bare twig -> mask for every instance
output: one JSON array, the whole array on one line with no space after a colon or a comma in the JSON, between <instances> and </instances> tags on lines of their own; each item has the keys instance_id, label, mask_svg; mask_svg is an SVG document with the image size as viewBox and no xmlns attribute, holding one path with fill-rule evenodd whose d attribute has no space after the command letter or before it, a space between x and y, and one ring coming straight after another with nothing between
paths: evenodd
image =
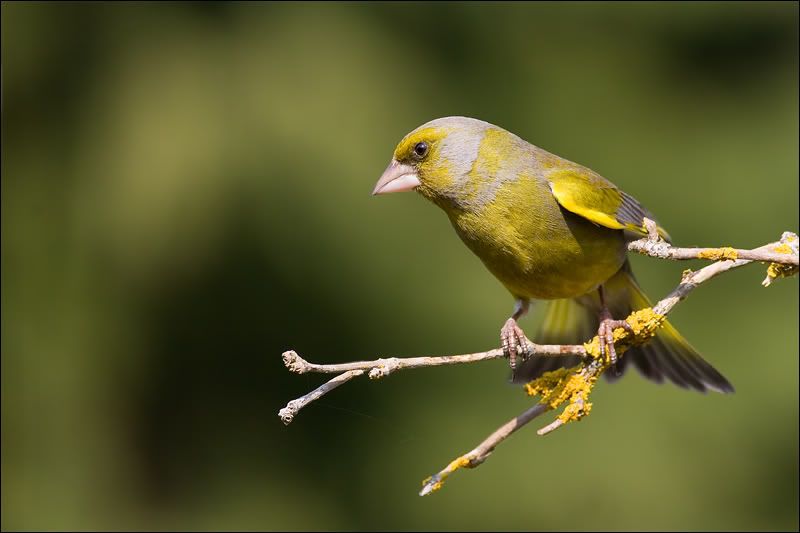
<instances>
[{"instance_id":1,"label":"bare twig","mask_svg":"<svg viewBox=\"0 0 800 533\"><path fill-rule=\"evenodd\" d=\"M399 358L395 357L339 364L322 365L308 362L291 349L283 353L284 363L291 372L302 374L310 372L323 373L336 373L354 370L360 370L369 371L369 379L378 379L389 375L397 370L415 368L470 363L503 358L504 354L501 348L486 351L460 355ZM582 345L540 345L529 341L528 354L533 355L554 357L570 355L587 356L586 352Z\"/></svg>"},{"instance_id":2,"label":"bare twig","mask_svg":"<svg viewBox=\"0 0 800 533\"><path fill-rule=\"evenodd\" d=\"M364 373L364 370L350 370L330 380L311 392L297 399L290 401L287 406L279 411L279 416L285 425L288 425L299 411L309 403L321 397L332 390L345 383L351 379Z\"/></svg>"},{"instance_id":3,"label":"bare twig","mask_svg":"<svg viewBox=\"0 0 800 533\"><path fill-rule=\"evenodd\" d=\"M677 303L683 300L699 285L722 273L755 261L770 262L767 279L763 283L766 287L774 278L795 275L798 271L798 236L786 231L780 241L750 250L727 248L680 248L672 246L659 237L655 223L645 218L648 237L628 244L628 250L663 259L709 259L715 262L696 271L685 270L679 285L668 295L651 308L635 311L626 319L631 329L618 328L614 332L614 340L618 353L622 354L630 345L645 342L651 337ZM589 413L591 406L586 399L598 377L609 367L610 362L599 354L599 337L595 337L583 345L538 345L528 340L527 356L553 356L578 355L584 359L578 367L550 373L527 385L529 394L542 396L541 402L525 411L496 430L475 448L452 462L442 470L425 481L420 495L426 495L440 488L446 478L460 468L473 468L483 463L498 445L516 431L543 413L569 401L563 413L551 423L537 431L539 435L548 434L571 420L577 420ZM343 383L368 371L370 379L378 379L401 369L468 363L503 358L504 354L501 348L469 354L433 357L389 358L340 364L324 365L310 363L291 350L283 354L284 363L291 372L342 373L314 391L289 403L278 413L286 425L301 408Z\"/></svg>"},{"instance_id":4,"label":"bare twig","mask_svg":"<svg viewBox=\"0 0 800 533\"><path fill-rule=\"evenodd\" d=\"M393 372L400 369L468 363L494 359L504 356L501 348L488 351L462 355L431 357L389 358L338 364L325 365L310 363L302 358L294 351L284 352L283 357L284 363L290 371L300 374L309 372L326 373L336 373L354 370L369 371L369 378L376 379L387 376Z\"/></svg>"}]
</instances>

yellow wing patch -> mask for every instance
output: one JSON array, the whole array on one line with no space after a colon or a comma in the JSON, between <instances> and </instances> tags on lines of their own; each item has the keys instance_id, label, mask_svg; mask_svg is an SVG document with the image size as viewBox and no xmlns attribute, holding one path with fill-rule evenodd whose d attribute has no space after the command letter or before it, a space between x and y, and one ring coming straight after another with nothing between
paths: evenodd
<instances>
[{"instance_id":1,"label":"yellow wing patch","mask_svg":"<svg viewBox=\"0 0 800 533\"><path fill-rule=\"evenodd\" d=\"M653 216L632 197L618 189L615 185L588 169L577 168L557 170L547 175L553 195L563 208L594 223L611 229L628 230L640 235L647 235L642 221L645 217L655 220ZM669 236L663 228L658 227L659 234L669 241Z\"/></svg>"},{"instance_id":2,"label":"yellow wing patch","mask_svg":"<svg viewBox=\"0 0 800 533\"><path fill-rule=\"evenodd\" d=\"M583 217L597 224L613 229L624 229L625 225L616 219L615 215L622 202L621 194L611 183L599 177L588 174L583 174L573 170L559 170L548 176L553 194L558 202L564 209Z\"/></svg>"}]
</instances>

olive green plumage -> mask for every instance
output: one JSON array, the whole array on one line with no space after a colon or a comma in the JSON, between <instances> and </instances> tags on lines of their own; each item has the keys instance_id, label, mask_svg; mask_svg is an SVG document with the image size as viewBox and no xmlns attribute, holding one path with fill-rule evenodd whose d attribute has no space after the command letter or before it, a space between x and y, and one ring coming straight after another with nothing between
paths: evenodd
<instances>
[{"instance_id":1,"label":"olive green plumage","mask_svg":"<svg viewBox=\"0 0 800 533\"><path fill-rule=\"evenodd\" d=\"M520 301L535 299L551 300L541 331L532 340L541 343L575 343L585 341L597 331L599 303L597 289L603 284L608 306L615 318L624 318L632 310L650 305L634 280L626 259L626 242L645 233L642 218L655 218L633 198L593 171L552 154L492 124L465 117L448 117L429 122L408 134L396 147L392 165L413 170L417 191L444 210L460 238L481 260L491 273ZM700 390L732 391L731 385L693 350L671 325L667 324L650 343L629 352L617 364L621 371L631 361L645 376L658 382L666 378L679 385ZM515 372L516 381L530 380L543 372L572 362L554 358L533 358Z\"/></svg>"}]
</instances>

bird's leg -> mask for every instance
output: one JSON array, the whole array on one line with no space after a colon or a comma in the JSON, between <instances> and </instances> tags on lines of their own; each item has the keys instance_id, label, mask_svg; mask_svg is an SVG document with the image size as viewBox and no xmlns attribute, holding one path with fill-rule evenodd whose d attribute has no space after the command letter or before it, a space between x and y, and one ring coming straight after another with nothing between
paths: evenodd
<instances>
[{"instance_id":1,"label":"bird's leg","mask_svg":"<svg viewBox=\"0 0 800 533\"><path fill-rule=\"evenodd\" d=\"M597 334L599 339L600 355L602 357L608 355L610 366L616 370L617 356L614 343L613 332L616 328L622 328L626 330L630 333L634 333L631 327L625 320L614 320L609 309L606 304L602 284L598 289L601 306L600 315L600 322Z\"/></svg>"},{"instance_id":2,"label":"bird's leg","mask_svg":"<svg viewBox=\"0 0 800 533\"><path fill-rule=\"evenodd\" d=\"M515 303L514 312L501 329L501 343L504 353L509 360L509 364L512 370L516 368L517 358L520 348L527 353L529 342L523 331L517 324L517 320L526 314L529 308L529 300L517 299Z\"/></svg>"}]
</instances>

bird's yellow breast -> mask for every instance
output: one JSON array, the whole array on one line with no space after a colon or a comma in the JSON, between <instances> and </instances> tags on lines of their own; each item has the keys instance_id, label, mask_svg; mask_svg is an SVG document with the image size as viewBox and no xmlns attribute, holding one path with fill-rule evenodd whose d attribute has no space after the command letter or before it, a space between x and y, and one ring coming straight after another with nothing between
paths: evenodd
<instances>
[{"instance_id":1,"label":"bird's yellow breast","mask_svg":"<svg viewBox=\"0 0 800 533\"><path fill-rule=\"evenodd\" d=\"M623 264L625 257L625 244L622 231L602 227L561 209L553 196L545 180L535 176L519 175L496 189L491 200L486 202L478 210L445 209L459 236L487 267L515 297L539 299L556 299L577 297L593 290L616 273Z\"/></svg>"}]
</instances>

